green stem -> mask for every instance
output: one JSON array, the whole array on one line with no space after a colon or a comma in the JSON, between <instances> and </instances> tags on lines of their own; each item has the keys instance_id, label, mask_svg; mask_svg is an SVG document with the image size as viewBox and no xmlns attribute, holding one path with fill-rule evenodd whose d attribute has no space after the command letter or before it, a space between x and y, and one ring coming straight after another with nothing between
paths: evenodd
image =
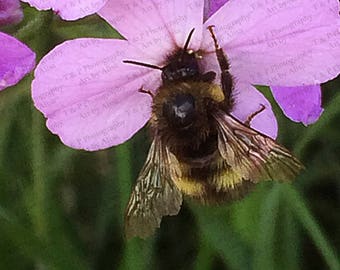
<instances>
[{"instance_id":1,"label":"green stem","mask_svg":"<svg viewBox=\"0 0 340 270\"><path fill-rule=\"evenodd\" d=\"M21 83L15 86L10 88L8 92L4 92L1 94L0 109L1 120L0 137L0 179L9 179L14 178L18 179L16 176L16 172L8 170L6 166L6 160L8 159L8 155L6 153L7 150L12 138L11 131L16 120L19 116L19 111L17 109L24 96L23 95L24 91L20 91L20 86L24 87L27 86L27 79L24 79Z\"/></svg>"},{"instance_id":2,"label":"green stem","mask_svg":"<svg viewBox=\"0 0 340 270\"><path fill-rule=\"evenodd\" d=\"M204 240L202 236L201 236L199 248L199 251L196 260L195 265L195 269L198 270L202 270L211 269L212 267L213 260L214 256L214 253L212 249Z\"/></svg>"},{"instance_id":3,"label":"green stem","mask_svg":"<svg viewBox=\"0 0 340 270\"><path fill-rule=\"evenodd\" d=\"M130 143L126 143L121 145L116 148L116 166L118 181L118 188L120 196L120 214L121 220L123 221L125 209L127 203L131 192L132 172L131 163L132 165L132 154L130 148ZM151 260L151 250L152 242L149 240L131 239L126 242L125 246L123 259L120 265L119 269L139 270L146 269L150 268L148 264ZM124 227L123 222L121 224L122 232Z\"/></svg>"},{"instance_id":4,"label":"green stem","mask_svg":"<svg viewBox=\"0 0 340 270\"><path fill-rule=\"evenodd\" d=\"M260 219L259 224L258 236L255 244L254 269L275 269L274 258L274 247L276 222L277 220L279 207L280 197L280 184L275 184L267 196L262 207L261 215Z\"/></svg>"},{"instance_id":5,"label":"green stem","mask_svg":"<svg viewBox=\"0 0 340 270\"><path fill-rule=\"evenodd\" d=\"M47 236L46 204L47 186L46 187L47 176L45 172L45 165L44 140L42 133L44 126L41 116L35 109L32 104L32 130L31 134L32 152L32 167L33 189L33 195L31 199L33 200L32 214L34 227L36 230L37 235L42 237Z\"/></svg>"},{"instance_id":6,"label":"green stem","mask_svg":"<svg viewBox=\"0 0 340 270\"><path fill-rule=\"evenodd\" d=\"M126 143L116 147L115 152L116 173L117 177L119 194L120 196L120 203L121 201L119 212L123 222L124 213L125 209L125 204L127 204L130 195L131 189L132 176L131 165L132 160L131 159L130 147L129 143ZM122 221L122 228L124 227Z\"/></svg>"},{"instance_id":7,"label":"green stem","mask_svg":"<svg viewBox=\"0 0 340 270\"><path fill-rule=\"evenodd\" d=\"M281 265L284 265L286 269L293 270L297 270L301 268L299 264L300 246L301 246L300 241L300 237L299 232L294 215L292 215L292 210L284 203L283 216L282 222L283 224L282 229L281 234L282 232L282 246L281 261Z\"/></svg>"}]
</instances>

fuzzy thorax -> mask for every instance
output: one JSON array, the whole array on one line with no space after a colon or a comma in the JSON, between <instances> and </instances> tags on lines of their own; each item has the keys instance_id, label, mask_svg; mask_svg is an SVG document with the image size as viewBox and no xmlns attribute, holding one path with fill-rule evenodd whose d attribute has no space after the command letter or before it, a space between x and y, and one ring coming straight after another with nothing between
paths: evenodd
<instances>
[{"instance_id":1,"label":"fuzzy thorax","mask_svg":"<svg viewBox=\"0 0 340 270\"><path fill-rule=\"evenodd\" d=\"M153 133L161 137L161 140L175 153L179 151L183 154L188 156L195 155L195 151L204 152L209 152L210 145L209 140L217 135L214 120L211 115L211 111L223 103L225 98L222 90L218 85L206 82L196 81L183 81L181 82L173 82L162 85L158 90L153 100L152 115L150 122L150 126Z\"/></svg>"}]
</instances>

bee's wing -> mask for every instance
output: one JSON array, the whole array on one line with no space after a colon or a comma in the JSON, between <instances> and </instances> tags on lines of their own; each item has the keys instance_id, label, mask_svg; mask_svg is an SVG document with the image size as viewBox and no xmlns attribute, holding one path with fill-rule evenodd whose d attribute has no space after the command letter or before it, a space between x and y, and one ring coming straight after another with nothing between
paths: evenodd
<instances>
[{"instance_id":1,"label":"bee's wing","mask_svg":"<svg viewBox=\"0 0 340 270\"><path fill-rule=\"evenodd\" d=\"M230 176L226 181L219 180L220 183L216 183L219 189L227 189L241 183L242 181L247 180L255 183L262 180L272 180L287 181L292 180L304 166L286 149L278 144L271 138L251 128L246 126L231 116L221 111L219 111L213 114L217 122L218 134L218 149L222 157L229 166Z\"/></svg>"},{"instance_id":2,"label":"bee's wing","mask_svg":"<svg viewBox=\"0 0 340 270\"><path fill-rule=\"evenodd\" d=\"M175 215L179 212L182 202L182 194L173 183L173 179L179 176L180 172L177 160L161 142L157 137L153 141L148 154L145 164L140 173L135 186L131 195L129 201L126 211L125 222L125 229L127 238L138 236L144 238L152 234L160 225L162 217L168 215Z\"/></svg>"}]
</instances>

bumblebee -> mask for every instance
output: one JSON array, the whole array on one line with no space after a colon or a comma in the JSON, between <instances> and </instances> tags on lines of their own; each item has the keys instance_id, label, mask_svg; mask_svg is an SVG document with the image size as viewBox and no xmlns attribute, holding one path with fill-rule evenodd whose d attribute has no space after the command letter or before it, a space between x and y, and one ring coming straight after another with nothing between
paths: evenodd
<instances>
[{"instance_id":1,"label":"bumblebee","mask_svg":"<svg viewBox=\"0 0 340 270\"><path fill-rule=\"evenodd\" d=\"M217 74L213 71L203 73L200 69L198 63L200 57L199 53L188 49L189 44L194 28L190 33L183 48L178 49L174 54L169 57L166 65L162 68L153 65L128 60L123 62L162 70L162 83L155 95L143 88L139 91L151 94L153 100L152 107L152 115L149 122L149 126L153 140L145 163L140 173L128 203L125 219L126 234L128 238L136 236L144 238L153 233L160 225L162 217L168 215L177 215L181 207L183 194L205 203L220 203L241 198L259 181L269 180L288 181L293 179L304 166L286 149L278 144L273 139L250 127L251 120L265 109L264 106L249 116L246 122L242 123L231 115L234 103L233 94L233 78L229 71L229 62L224 52L218 43L213 30L213 26L208 27L214 43L215 51L221 73L221 80L219 84L214 83Z\"/></svg>"}]
</instances>

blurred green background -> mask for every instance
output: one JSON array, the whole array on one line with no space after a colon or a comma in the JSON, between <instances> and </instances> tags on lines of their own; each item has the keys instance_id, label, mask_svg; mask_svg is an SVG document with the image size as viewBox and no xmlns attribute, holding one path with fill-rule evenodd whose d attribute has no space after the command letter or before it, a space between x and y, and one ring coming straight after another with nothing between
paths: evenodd
<instances>
[{"instance_id":1,"label":"blurred green background","mask_svg":"<svg viewBox=\"0 0 340 270\"><path fill-rule=\"evenodd\" d=\"M70 270L101 269L293 269L328 269L339 270L340 228L340 78L323 85L323 103L325 112L317 123L306 128L287 119L273 101L273 105L279 121L280 133L278 141L294 152L305 163L306 169L293 184L265 183L258 185L255 191L241 201L217 207L202 206L195 202L186 199L178 216L163 218L162 225L154 236L146 240L134 239L126 242L123 231L124 211L132 186L145 159L149 145L146 129L140 132L124 145L103 151L95 152L76 151L65 146L47 130L43 116L34 107L30 95L30 84L33 76L29 75L17 85L0 93L0 269L65 269ZM63 22L49 12L39 12L25 5L25 20L16 26L2 29L25 42L36 51L39 59L57 44L65 40L78 37L118 37L119 35L96 15L74 22ZM269 99L273 100L268 89L263 87L259 88Z\"/></svg>"}]
</instances>

